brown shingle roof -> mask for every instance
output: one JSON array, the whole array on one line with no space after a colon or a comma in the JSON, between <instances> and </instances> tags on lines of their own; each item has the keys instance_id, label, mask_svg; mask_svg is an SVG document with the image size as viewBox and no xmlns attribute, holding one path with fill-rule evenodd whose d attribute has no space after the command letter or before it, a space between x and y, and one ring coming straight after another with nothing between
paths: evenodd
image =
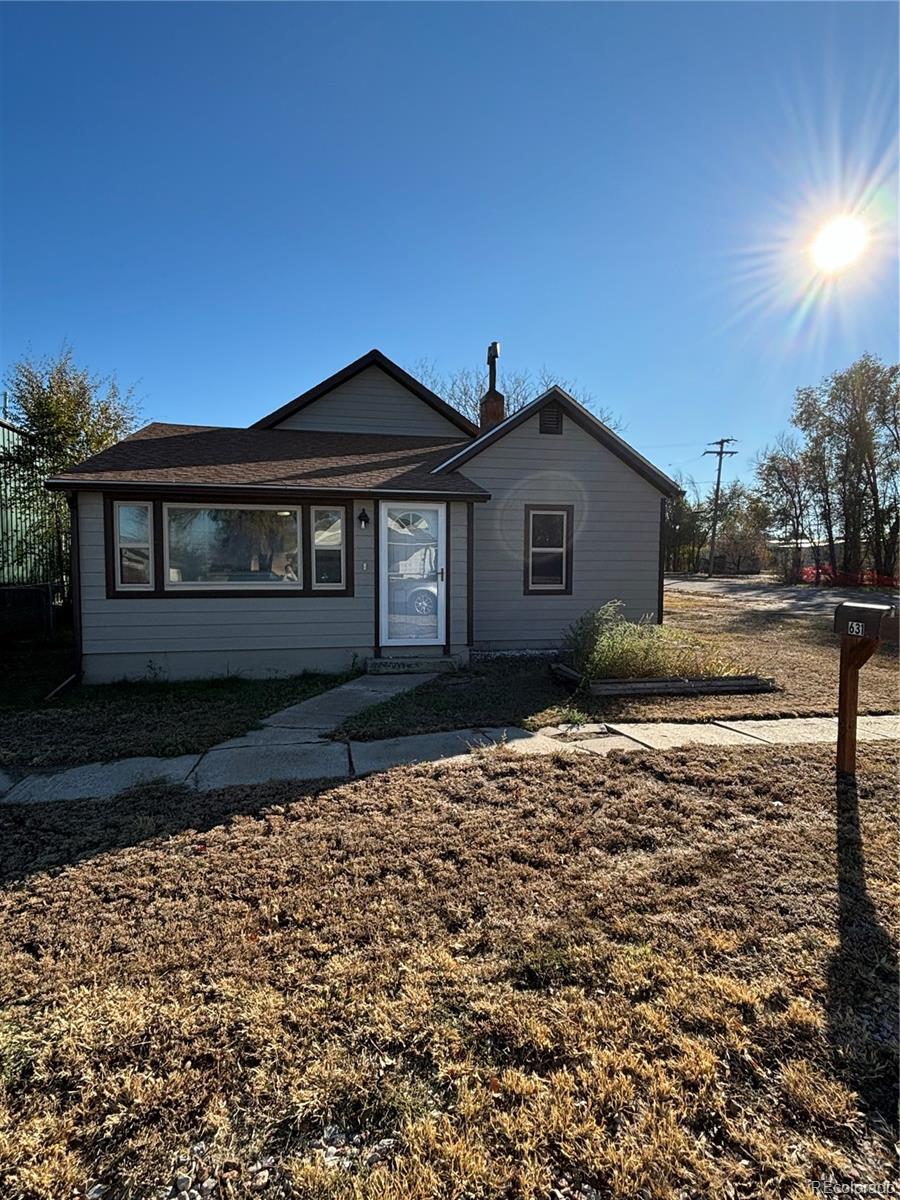
<instances>
[{"instance_id":1,"label":"brown shingle roof","mask_svg":"<svg viewBox=\"0 0 900 1200\"><path fill-rule=\"evenodd\" d=\"M431 470L469 442L466 438L405 437L399 435L209 427L152 423L114 446L48 481L48 487L63 490L96 486L167 488L213 487L341 492L346 490L397 493L418 491L488 499L489 493L458 472L432 476Z\"/></svg>"}]
</instances>

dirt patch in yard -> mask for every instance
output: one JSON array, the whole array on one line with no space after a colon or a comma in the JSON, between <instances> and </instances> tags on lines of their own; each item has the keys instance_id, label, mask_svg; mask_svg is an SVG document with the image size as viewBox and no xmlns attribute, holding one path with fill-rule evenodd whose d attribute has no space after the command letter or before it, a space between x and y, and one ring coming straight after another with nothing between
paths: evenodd
<instances>
[{"instance_id":1,"label":"dirt patch in yard","mask_svg":"<svg viewBox=\"0 0 900 1200\"><path fill-rule=\"evenodd\" d=\"M407 1200L435 1197L616 1197L810 1197L814 1178L886 1180L894 1167L886 1122L896 1110L896 950L889 935L897 917L896 745L864 745L858 786L835 789L830 749L783 748L542 759L492 752L467 763L406 768L329 790L280 785L206 795L152 788L115 802L0 810L0 1116L0 1192L16 1200L57 1200L98 1181L115 1197L147 1197L182 1173L191 1183L218 1178L216 1195Z\"/></svg>"},{"instance_id":2,"label":"dirt patch in yard","mask_svg":"<svg viewBox=\"0 0 900 1200\"><path fill-rule=\"evenodd\" d=\"M610 698L574 693L550 676L546 659L502 658L488 661L457 677L444 676L418 689L366 711L346 723L342 733L362 740L435 730L508 724L534 729L569 721L583 722L635 720L688 721L760 717L836 715L837 709L839 640L831 631L831 618L796 616L781 610L763 612L716 596L695 597L677 593L667 597L666 622L709 640L712 650L741 664L741 670L776 679L780 691L745 695ZM897 646L884 645L860 673L860 713L886 713L898 711Z\"/></svg>"}]
</instances>

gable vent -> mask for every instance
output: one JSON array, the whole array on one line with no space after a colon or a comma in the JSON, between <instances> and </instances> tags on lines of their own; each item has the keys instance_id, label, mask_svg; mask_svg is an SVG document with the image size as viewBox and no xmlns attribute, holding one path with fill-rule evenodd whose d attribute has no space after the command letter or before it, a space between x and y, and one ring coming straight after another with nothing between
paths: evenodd
<instances>
[{"instance_id":1,"label":"gable vent","mask_svg":"<svg viewBox=\"0 0 900 1200\"><path fill-rule=\"evenodd\" d=\"M563 413L559 403L551 402L541 409L539 415L539 429L541 434L562 434Z\"/></svg>"}]
</instances>

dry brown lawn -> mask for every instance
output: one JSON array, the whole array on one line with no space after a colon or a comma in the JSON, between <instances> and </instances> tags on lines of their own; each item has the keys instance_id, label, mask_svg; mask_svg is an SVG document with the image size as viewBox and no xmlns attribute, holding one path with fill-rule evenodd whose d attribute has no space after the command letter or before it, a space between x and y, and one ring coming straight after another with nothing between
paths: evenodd
<instances>
[{"instance_id":1,"label":"dry brown lawn","mask_svg":"<svg viewBox=\"0 0 900 1200\"><path fill-rule=\"evenodd\" d=\"M765 611L749 609L736 601L722 597L695 597L677 593L666 595L666 621L676 627L717 639L730 655L760 675L773 676L781 692L740 697L697 697L690 701L714 719L721 718L717 708L739 709L746 716L779 715L835 715L837 710L840 639L832 632L832 618L794 615L781 610ZM860 712L873 713L897 712L900 705L900 678L897 646L885 643L860 673ZM656 700L661 709L673 702Z\"/></svg>"},{"instance_id":2,"label":"dry brown lawn","mask_svg":"<svg viewBox=\"0 0 900 1200\"><path fill-rule=\"evenodd\" d=\"M352 676L309 673L287 678L252 680L235 676L184 682L131 682L75 686L50 702L41 700L48 689L25 685L29 655L22 649L17 655L0 655L0 768L20 772L142 755L172 756L199 752L257 726L263 717L347 681ZM46 681L47 663L37 679ZM47 656L52 664L60 661L57 654Z\"/></svg>"},{"instance_id":3,"label":"dry brown lawn","mask_svg":"<svg viewBox=\"0 0 900 1200\"><path fill-rule=\"evenodd\" d=\"M217 1178L214 1195L382 1200L592 1197L692 1200L696 1197L811 1197L814 1179L879 1181L894 1177L888 1127L896 1102L896 870L896 745L864 745L859 787L834 788L830 748L684 752L591 758L521 759L501 750L464 764L407 768L331 789L281 785L204 795L150 788L119 801L0 809L0 1194L6 1200L67 1200L102 1182L108 1199L162 1195L179 1171L196 1182Z\"/></svg>"},{"instance_id":4,"label":"dry brown lawn","mask_svg":"<svg viewBox=\"0 0 900 1200\"><path fill-rule=\"evenodd\" d=\"M503 658L486 661L457 676L440 676L431 683L365 711L345 723L342 733L362 740L435 730L511 724L533 729L562 722L723 720L745 717L798 717L837 714L839 639L831 632L831 618L790 615L783 610L762 612L726 598L672 594L666 596L666 624L697 634L708 643L710 652L739 665L744 671L774 678L779 690L747 695L600 698L572 691L553 678L544 659ZM860 673L860 711L866 713L897 713L900 700L897 647L885 644Z\"/></svg>"}]
</instances>

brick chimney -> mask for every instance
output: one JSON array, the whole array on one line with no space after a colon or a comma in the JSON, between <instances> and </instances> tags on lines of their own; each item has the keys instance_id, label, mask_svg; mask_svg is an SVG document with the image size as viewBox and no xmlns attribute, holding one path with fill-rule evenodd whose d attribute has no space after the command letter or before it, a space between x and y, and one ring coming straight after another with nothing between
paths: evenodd
<instances>
[{"instance_id":1,"label":"brick chimney","mask_svg":"<svg viewBox=\"0 0 900 1200\"><path fill-rule=\"evenodd\" d=\"M500 342L493 342L488 346L487 357L487 362L489 370L489 385L487 391L480 401L480 432L483 433L497 425L505 419L505 396L496 388L496 366L500 351Z\"/></svg>"}]
</instances>

